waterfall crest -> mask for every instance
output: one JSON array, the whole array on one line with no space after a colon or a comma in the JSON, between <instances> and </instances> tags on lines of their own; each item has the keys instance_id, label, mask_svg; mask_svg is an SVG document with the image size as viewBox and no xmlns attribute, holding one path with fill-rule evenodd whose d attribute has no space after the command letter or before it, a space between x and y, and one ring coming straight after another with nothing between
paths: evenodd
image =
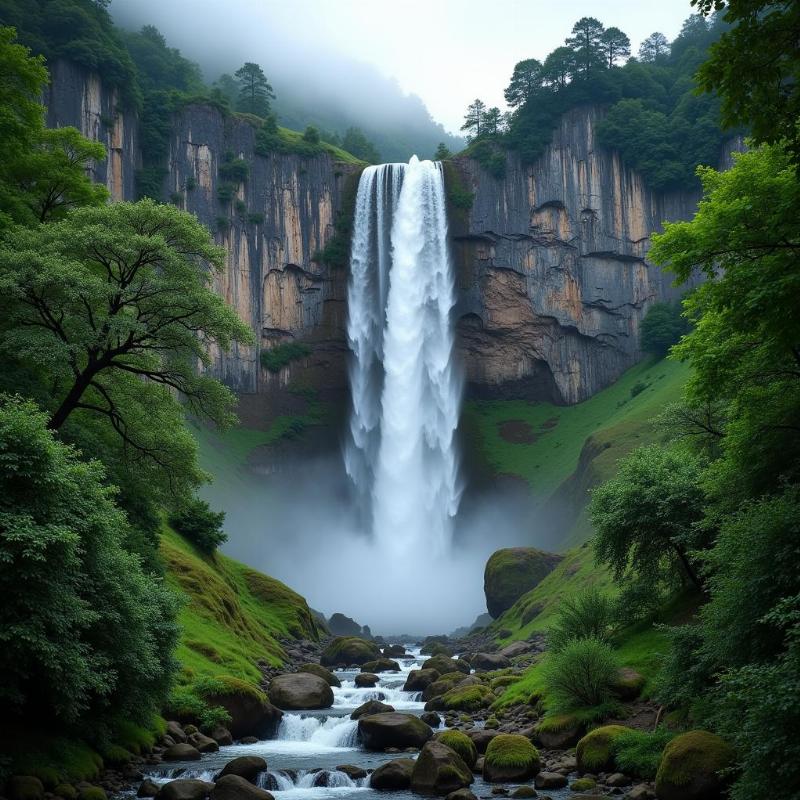
<instances>
[{"instance_id":1,"label":"waterfall crest","mask_svg":"<svg viewBox=\"0 0 800 800\"><path fill-rule=\"evenodd\" d=\"M345 448L345 466L365 505L375 539L392 552L404 552L420 545L439 553L446 551L461 494L455 438L462 387L453 362L453 328L454 282L448 251L444 184L441 164L414 158L407 164L390 164L367 168L361 176L357 197L348 294L348 337L352 356L350 375L352 402L349 439Z\"/></svg>"}]
</instances>

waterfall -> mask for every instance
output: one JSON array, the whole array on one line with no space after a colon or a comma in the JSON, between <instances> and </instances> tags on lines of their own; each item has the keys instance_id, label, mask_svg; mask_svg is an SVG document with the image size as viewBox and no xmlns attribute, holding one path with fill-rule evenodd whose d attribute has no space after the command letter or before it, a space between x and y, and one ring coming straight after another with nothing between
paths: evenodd
<instances>
[{"instance_id":1,"label":"waterfall","mask_svg":"<svg viewBox=\"0 0 800 800\"><path fill-rule=\"evenodd\" d=\"M458 420L461 386L453 364L453 276L447 248L447 226L442 165L414 158L407 164L391 164L367 168L362 175L357 195L348 298L348 338L353 356L350 374L352 401L350 436L345 449L345 467L367 506L375 539L391 552L400 553L424 546L427 552L446 552L459 499L458 464L454 435Z\"/></svg>"}]
</instances>

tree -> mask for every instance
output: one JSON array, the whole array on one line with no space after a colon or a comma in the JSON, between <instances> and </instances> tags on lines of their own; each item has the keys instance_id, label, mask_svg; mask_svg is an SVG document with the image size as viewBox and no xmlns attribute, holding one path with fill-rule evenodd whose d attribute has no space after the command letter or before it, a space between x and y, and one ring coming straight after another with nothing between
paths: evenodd
<instances>
[{"instance_id":1,"label":"tree","mask_svg":"<svg viewBox=\"0 0 800 800\"><path fill-rule=\"evenodd\" d=\"M644 62L653 63L657 62L669 54L670 50L669 42L665 35L659 32L654 32L642 41L639 50L639 59Z\"/></svg>"},{"instance_id":2,"label":"tree","mask_svg":"<svg viewBox=\"0 0 800 800\"><path fill-rule=\"evenodd\" d=\"M369 140L364 132L359 127L350 127L346 131L342 139L342 148L353 155L371 164L375 164L379 163L381 159L378 151L374 144Z\"/></svg>"},{"instance_id":3,"label":"tree","mask_svg":"<svg viewBox=\"0 0 800 800\"><path fill-rule=\"evenodd\" d=\"M505 99L508 105L513 108L517 108L528 101L536 90L542 86L542 64L536 59L531 58L518 62L515 66L509 84L504 93Z\"/></svg>"},{"instance_id":4,"label":"tree","mask_svg":"<svg viewBox=\"0 0 800 800\"><path fill-rule=\"evenodd\" d=\"M225 517L225 512L213 512L208 503L198 498L192 498L180 506L170 515L169 522L180 534L191 541L200 550L209 555L213 554L217 548L228 539L222 528Z\"/></svg>"},{"instance_id":5,"label":"tree","mask_svg":"<svg viewBox=\"0 0 800 800\"><path fill-rule=\"evenodd\" d=\"M616 27L611 27L602 32L600 43L601 49L607 65L610 70L619 59L626 59L631 55L630 40L626 34Z\"/></svg>"},{"instance_id":6,"label":"tree","mask_svg":"<svg viewBox=\"0 0 800 800\"><path fill-rule=\"evenodd\" d=\"M451 158L452 154L444 142L440 142L435 152L434 156L434 160L438 161L442 161Z\"/></svg>"},{"instance_id":7,"label":"tree","mask_svg":"<svg viewBox=\"0 0 800 800\"><path fill-rule=\"evenodd\" d=\"M615 477L593 491L589 511L596 533L593 544L597 561L611 568L617 580L629 585L644 587L655 593L660 585L674 586L674 576L680 576L700 590L703 585L693 553L705 544L706 535L698 527L703 517L704 497L701 479L704 466L700 459L682 450L651 446L637 449L620 463Z\"/></svg>"},{"instance_id":8,"label":"tree","mask_svg":"<svg viewBox=\"0 0 800 800\"><path fill-rule=\"evenodd\" d=\"M657 356L662 357L666 355L671 347L679 341L681 336L688 331L687 321L682 315L682 308L680 303L654 303L648 310L642 320L640 328L640 340L642 349Z\"/></svg>"},{"instance_id":9,"label":"tree","mask_svg":"<svg viewBox=\"0 0 800 800\"><path fill-rule=\"evenodd\" d=\"M484 131L484 116L486 112L486 104L477 98L468 108L464 123L461 127L461 129L469 132L473 138L479 137Z\"/></svg>"},{"instance_id":10,"label":"tree","mask_svg":"<svg viewBox=\"0 0 800 800\"><path fill-rule=\"evenodd\" d=\"M576 69L576 61L575 52L569 47L562 46L557 48L548 55L543 65L542 78L544 84L556 88L564 88L575 73Z\"/></svg>"},{"instance_id":11,"label":"tree","mask_svg":"<svg viewBox=\"0 0 800 800\"><path fill-rule=\"evenodd\" d=\"M176 668L172 654L178 635L175 597L167 587L143 572L139 558L123 550L127 521L114 503L115 490L107 486L103 468L97 461L80 461L75 450L57 440L47 426L47 416L31 402L0 396L0 567L0 589L4 598L0 611L0 669L3 675L0 697L8 720L35 719L39 725L91 720L101 724L118 715L142 722L161 707Z\"/></svg>"},{"instance_id":12,"label":"tree","mask_svg":"<svg viewBox=\"0 0 800 800\"><path fill-rule=\"evenodd\" d=\"M492 136L496 136L501 132L503 119L503 116L498 107L493 107L486 110L484 114L481 126L484 133Z\"/></svg>"},{"instance_id":13,"label":"tree","mask_svg":"<svg viewBox=\"0 0 800 800\"><path fill-rule=\"evenodd\" d=\"M212 244L207 230L193 216L166 205L145 201L74 210L59 223L11 232L0 248L0 291L7 323L1 340L4 351L45 372L52 387L53 411L48 425L58 431L76 410L101 416L129 448L172 471L181 472L184 464L167 465L157 423L171 426L182 401L190 411L224 426L232 421L233 394L213 378L198 372L197 366L210 364L210 347L228 348L233 342L250 343L253 335L209 285L215 272L222 268L223 252Z\"/></svg>"},{"instance_id":14,"label":"tree","mask_svg":"<svg viewBox=\"0 0 800 800\"><path fill-rule=\"evenodd\" d=\"M692 0L692 5L705 15L724 9L723 20L731 26L711 48L710 56L698 71L699 85L703 90L717 92L722 98L722 123L727 126L746 125L756 143L788 142L794 163L800 165L800 129L797 122L800 117L800 49L797 42L800 29L800 5L794 2L775 3L764 0L730 0L724 4L716 0Z\"/></svg>"},{"instance_id":15,"label":"tree","mask_svg":"<svg viewBox=\"0 0 800 800\"><path fill-rule=\"evenodd\" d=\"M318 145L321 140L319 129L314 126L310 125L306 127L303 135L303 139L310 144L314 145Z\"/></svg>"},{"instance_id":16,"label":"tree","mask_svg":"<svg viewBox=\"0 0 800 800\"><path fill-rule=\"evenodd\" d=\"M263 117L267 117L270 111L270 100L275 99L275 94L262 69L259 65L252 62L247 62L234 73L239 85L239 93L237 105L237 110Z\"/></svg>"},{"instance_id":17,"label":"tree","mask_svg":"<svg viewBox=\"0 0 800 800\"><path fill-rule=\"evenodd\" d=\"M234 77L227 73L222 73L213 84L213 90L217 90L221 96L225 98L231 106L235 107L237 101L239 90L239 85Z\"/></svg>"},{"instance_id":18,"label":"tree","mask_svg":"<svg viewBox=\"0 0 800 800\"><path fill-rule=\"evenodd\" d=\"M604 31L604 25L594 17L582 17L573 27L571 36L566 39L565 44L574 54L579 73L585 76L604 64L604 52L602 38Z\"/></svg>"}]
</instances>

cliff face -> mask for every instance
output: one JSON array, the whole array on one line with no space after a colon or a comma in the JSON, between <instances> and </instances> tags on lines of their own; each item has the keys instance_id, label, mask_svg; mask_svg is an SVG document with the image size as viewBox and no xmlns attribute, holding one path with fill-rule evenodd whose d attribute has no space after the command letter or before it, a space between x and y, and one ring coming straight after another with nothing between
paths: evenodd
<instances>
[{"instance_id":1,"label":"cliff face","mask_svg":"<svg viewBox=\"0 0 800 800\"><path fill-rule=\"evenodd\" d=\"M508 155L506 176L499 180L486 173L473 159L459 159L457 164L464 186L474 193L474 203L466 218L451 225L459 291L459 339L468 380L476 393L496 396L538 398L567 403L580 402L612 382L640 358L638 328L645 311L654 301L680 296L670 278L646 260L652 232L660 230L662 221L690 218L699 197L691 192L666 195L650 191L638 175L623 166L617 154L594 146L595 111L582 109L564 116L547 151L535 163L523 167L512 153Z\"/></svg>"}]
</instances>

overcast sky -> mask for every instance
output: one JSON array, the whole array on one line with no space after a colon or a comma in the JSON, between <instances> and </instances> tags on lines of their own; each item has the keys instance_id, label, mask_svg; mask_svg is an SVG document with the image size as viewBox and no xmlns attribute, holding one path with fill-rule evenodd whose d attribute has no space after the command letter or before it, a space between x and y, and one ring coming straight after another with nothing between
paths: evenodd
<instances>
[{"instance_id":1,"label":"overcast sky","mask_svg":"<svg viewBox=\"0 0 800 800\"><path fill-rule=\"evenodd\" d=\"M503 92L515 62L532 56L541 59L564 40L576 20L585 15L598 17L606 26L618 26L630 36L635 53L641 40L657 29L672 40L692 10L688 0L576 0L563 3L556 0L113 0L112 8L123 22L143 19L157 25L173 43L197 59L196 48L215 42L237 42L243 60L258 60L260 48L279 51L282 59L314 60L329 50L373 65L386 76L395 77L404 91L420 95L434 118L456 133L467 105L478 96L490 105L503 106Z\"/></svg>"}]
</instances>

